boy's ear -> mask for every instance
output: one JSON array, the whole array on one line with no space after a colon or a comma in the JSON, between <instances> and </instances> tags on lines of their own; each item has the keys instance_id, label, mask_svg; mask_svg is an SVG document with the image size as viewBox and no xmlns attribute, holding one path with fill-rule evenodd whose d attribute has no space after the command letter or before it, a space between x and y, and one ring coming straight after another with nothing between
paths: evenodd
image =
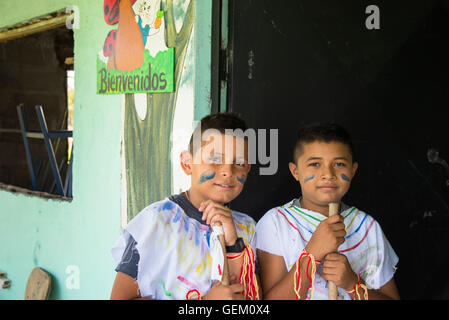
<instances>
[{"instance_id":1,"label":"boy's ear","mask_svg":"<svg viewBox=\"0 0 449 320\"><path fill-rule=\"evenodd\" d=\"M180 157L180 161L181 167L185 174L190 175L192 174L192 166L191 168L192 160L192 156L190 152L186 150L185 150L181 152Z\"/></svg>"},{"instance_id":2,"label":"boy's ear","mask_svg":"<svg viewBox=\"0 0 449 320\"><path fill-rule=\"evenodd\" d=\"M295 179L295 180L299 181L299 176L297 167L295 163L291 162L289 162L289 168L292 175Z\"/></svg>"},{"instance_id":3,"label":"boy's ear","mask_svg":"<svg viewBox=\"0 0 449 320\"><path fill-rule=\"evenodd\" d=\"M358 168L358 162L354 162L352 166L352 178L354 177Z\"/></svg>"}]
</instances>

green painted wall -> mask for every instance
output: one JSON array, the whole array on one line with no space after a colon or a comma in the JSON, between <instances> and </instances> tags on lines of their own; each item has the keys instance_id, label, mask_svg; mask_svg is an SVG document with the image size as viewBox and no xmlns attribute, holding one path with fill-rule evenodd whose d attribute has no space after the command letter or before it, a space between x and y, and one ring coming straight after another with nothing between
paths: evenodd
<instances>
[{"instance_id":1,"label":"green painted wall","mask_svg":"<svg viewBox=\"0 0 449 320\"><path fill-rule=\"evenodd\" d=\"M195 85L194 120L198 121L203 117L210 113L211 109L211 85L210 81L211 65L211 45L212 13L212 1L204 1L198 0L197 3L196 13L195 36L196 41L195 46L195 66L196 70Z\"/></svg>"},{"instance_id":2,"label":"green painted wall","mask_svg":"<svg viewBox=\"0 0 449 320\"><path fill-rule=\"evenodd\" d=\"M96 95L96 55L110 28L102 19L103 1L79 0L64 1L58 0L43 0L37 1L17 0L13 1L2 1L0 5L0 28L70 6L77 6L80 14L80 28L74 30L75 46L75 86L74 139L75 152L73 174L73 201L51 200L0 190L0 271L6 273L11 282L10 289L0 289L0 299L23 299L28 276L36 265L52 274L53 286L50 299L108 299L115 275L110 249L121 231L121 161L122 97L118 95ZM210 63L210 13L210 4L199 0L196 10L198 40L195 46L196 65L195 94L195 120L210 113ZM79 289L69 289L65 282L71 277L65 271L70 265L79 268Z\"/></svg>"},{"instance_id":3,"label":"green painted wall","mask_svg":"<svg viewBox=\"0 0 449 320\"><path fill-rule=\"evenodd\" d=\"M6 273L11 282L11 289L0 289L0 299L23 299L28 275L35 266L41 267L53 275L53 289L50 299L105 299L109 296L115 274L113 262L109 252L110 248L120 232L120 191L120 160L121 96L96 96L96 53L104 41L108 26L104 23L102 12L103 1L75 0L68 2L58 0L34 1L3 1L0 5L0 28L75 4L80 11L80 29L74 30L75 46L75 78L74 143L75 147L73 191L74 197L73 201L46 200L41 198L14 194L0 189L0 270ZM78 266L80 274L80 288L69 290L66 286L66 268L71 265Z\"/></svg>"}]
</instances>

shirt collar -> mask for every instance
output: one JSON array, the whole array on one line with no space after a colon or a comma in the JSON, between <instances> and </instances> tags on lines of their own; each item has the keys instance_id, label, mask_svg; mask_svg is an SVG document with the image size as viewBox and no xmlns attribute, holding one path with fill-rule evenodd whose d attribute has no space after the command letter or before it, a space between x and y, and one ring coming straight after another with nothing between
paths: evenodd
<instances>
[{"instance_id":1,"label":"shirt collar","mask_svg":"<svg viewBox=\"0 0 449 320\"><path fill-rule=\"evenodd\" d=\"M321 220L328 218L325 215L321 214L321 213L306 209L301 207L300 200L303 198L301 197L293 199L292 204L294 206L302 210L306 210L307 212L311 213L315 216ZM350 208L352 208L341 201L340 211L340 215L341 214Z\"/></svg>"},{"instance_id":2,"label":"shirt collar","mask_svg":"<svg viewBox=\"0 0 449 320\"><path fill-rule=\"evenodd\" d=\"M169 199L179 205L187 216L199 222L204 225L206 225L206 221L201 219L203 214L202 212L201 212L195 207L193 205L187 198L184 191L180 193L175 195L170 196Z\"/></svg>"}]
</instances>

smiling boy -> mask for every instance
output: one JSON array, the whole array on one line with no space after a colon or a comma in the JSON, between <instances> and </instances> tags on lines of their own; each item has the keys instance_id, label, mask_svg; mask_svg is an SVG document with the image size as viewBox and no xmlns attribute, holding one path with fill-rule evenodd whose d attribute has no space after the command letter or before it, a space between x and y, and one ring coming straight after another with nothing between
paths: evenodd
<instances>
[{"instance_id":1,"label":"smiling boy","mask_svg":"<svg viewBox=\"0 0 449 320\"><path fill-rule=\"evenodd\" d=\"M400 299L393 277L398 259L385 236L379 224L368 214L354 207L345 204L340 201L349 189L358 167L358 163L354 161L353 145L347 132L340 126L332 124L306 126L299 131L293 154L293 161L288 164L292 175L300 185L302 196L284 205L271 209L261 218L256 227L257 239L256 245L258 258L260 263L262 288L266 299L328 299L328 281L332 281L338 286L338 299ZM340 203L341 215L329 216L329 203Z\"/></svg>"},{"instance_id":2,"label":"smiling boy","mask_svg":"<svg viewBox=\"0 0 449 320\"><path fill-rule=\"evenodd\" d=\"M191 177L191 186L189 190L154 203L142 210L125 228L111 251L117 264L117 273L110 299L133 299L137 298L160 299L253 299L258 297L257 284L254 271L254 256L250 243L254 240L255 222L252 218L242 213L228 209L226 205L240 194L251 166L248 162L248 148L246 138L225 134L226 130L246 129L246 124L234 114L220 113L203 118L191 137L188 151L183 151L180 157L182 170ZM221 222L228 256L229 271L234 283L228 286L211 280L212 259L210 250L212 227L216 221Z\"/></svg>"}]
</instances>

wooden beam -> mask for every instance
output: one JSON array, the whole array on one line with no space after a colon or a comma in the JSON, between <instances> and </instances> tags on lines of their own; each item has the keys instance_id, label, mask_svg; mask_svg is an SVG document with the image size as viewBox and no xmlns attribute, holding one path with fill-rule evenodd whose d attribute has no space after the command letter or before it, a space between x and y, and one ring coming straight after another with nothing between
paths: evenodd
<instances>
[{"instance_id":1,"label":"wooden beam","mask_svg":"<svg viewBox=\"0 0 449 320\"><path fill-rule=\"evenodd\" d=\"M39 18L37 22L32 22L28 24L18 27L10 29L6 29L5 31L0 31L0 43L15 39L24 37L32 34L41 32L60 27L65 25L67 20L73 13L68 13L56 17L44 20L39 20Z\"/></svg>"}]
</instances>

